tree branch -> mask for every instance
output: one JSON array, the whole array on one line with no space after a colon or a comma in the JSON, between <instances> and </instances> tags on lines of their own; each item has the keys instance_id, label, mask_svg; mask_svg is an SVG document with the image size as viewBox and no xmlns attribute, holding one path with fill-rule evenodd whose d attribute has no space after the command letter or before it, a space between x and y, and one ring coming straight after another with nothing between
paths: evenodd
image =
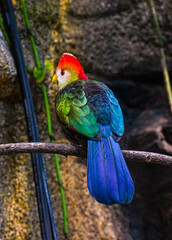
<instances>
[{"instance_id":1,"label":"tree branch","mask_svg":"<svg viewBox=\"0 0 172 240\"><path fill-rule=\"evenodd\" d=\"M56 153L62 155L68 156L69 155L82 157L86 157L86 151L83 147L79 146L76 146L68 144L64 144L44 143L37 142L33 143L34 142L30 143L18 143L0 144L0 155L4 155L20 153ZM122 150L125 159L129 161L133 161L147 163L151 163L164 165L171 166L172 168L172 156L169 156L161 154L149 152L140 151L124 150Z\"/></svg>"}]
</instances>

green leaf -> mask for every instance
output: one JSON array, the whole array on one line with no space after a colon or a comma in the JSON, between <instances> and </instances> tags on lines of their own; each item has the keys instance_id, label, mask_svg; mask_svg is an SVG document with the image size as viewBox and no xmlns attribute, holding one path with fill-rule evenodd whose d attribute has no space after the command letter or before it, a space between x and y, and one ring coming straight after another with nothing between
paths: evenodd
<instances>
[{"instance_id":1,"label":"green leaf","mask_svg":"<svg viewBox=\"0 0 172 240\"><path fill-rule=\"evenodd\" d=\"M45 59L44 63L45 67L45 69L49 71L50 72L54 71L54 66L53 62L52 62L49 60Z\"/></svg>"},{"instance_id":2,"label":"green leaf","mask_svg":"<svg viewBox=\"0 0 172 240\"><path fill-rule=\"evenodd\" d=\"M26 70L30 73L34 72L33 71L30 67L26 66Z\"/></svg>"},{"instance_id":3,"label":"green leaf","mask_svg":"<svg viewBox=\"0 0 172 240\"><path fill-rule=\"evenodd\" d=\"M35 67L33 71L33 75L35 78L37 83L40 83L44 80L46 72L45 68L43 67L37 68L39 67Z\"/></svg>"}]
</instances>

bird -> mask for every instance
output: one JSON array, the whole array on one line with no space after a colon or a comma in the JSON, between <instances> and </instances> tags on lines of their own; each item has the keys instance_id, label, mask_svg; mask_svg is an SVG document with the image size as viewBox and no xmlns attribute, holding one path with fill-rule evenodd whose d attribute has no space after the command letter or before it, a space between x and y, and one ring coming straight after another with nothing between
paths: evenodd
<instances>
[{"instance_id":1,"label":"bird","mask_svg":"<svg viewBox=\"0 0 172 240\"><path fill-rule=\"evenodd\" d=\"M135 191L134 184L121 150L119 143L118 143L124 132L124 123L122 111L118 102L118 101L108 86L97 80L92 80L87 77L79 60L75 56L70 53L64 53L61 57L51 82L57 82L58 86L58 90L55 101L55 107L56 109L58 122L62 126L62 130L68 139L77 144L86 144L87 150L87 184L89 192L99 203L107 205L118 204L126 204L131 202Z\"/></svg>"}]
</instances>

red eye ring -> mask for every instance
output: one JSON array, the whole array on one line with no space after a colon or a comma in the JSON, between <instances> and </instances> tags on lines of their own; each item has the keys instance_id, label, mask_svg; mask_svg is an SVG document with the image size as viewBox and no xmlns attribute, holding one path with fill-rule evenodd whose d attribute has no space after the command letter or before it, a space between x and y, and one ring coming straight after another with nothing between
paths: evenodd
<instances>
[{"instance_id":1,"label":"red eye ring","mask_svg":"<svg viewBox=\"0 0 172 240\"><path fill-rule=\"evenodd\" d=\"M65 71L63 70L61 70L61 75L62 77L65 73Z\"/></svg>"}]
</instances>

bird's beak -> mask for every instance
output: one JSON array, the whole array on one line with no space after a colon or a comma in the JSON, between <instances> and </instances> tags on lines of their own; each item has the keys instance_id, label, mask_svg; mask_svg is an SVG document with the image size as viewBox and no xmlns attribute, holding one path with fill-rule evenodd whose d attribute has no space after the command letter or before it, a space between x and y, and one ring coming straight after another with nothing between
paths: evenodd
<instances>
[{"instance_id":1,"label":"bird's beak","mask_svg":"<svg viewBox=\"0 0 172 240\"><path fill-rule=\"evenodd\" d=\"M53 83L58 82L58 78L56 74L55 73L52 79L52 81Z\"/></svg>"}]
</instances>

